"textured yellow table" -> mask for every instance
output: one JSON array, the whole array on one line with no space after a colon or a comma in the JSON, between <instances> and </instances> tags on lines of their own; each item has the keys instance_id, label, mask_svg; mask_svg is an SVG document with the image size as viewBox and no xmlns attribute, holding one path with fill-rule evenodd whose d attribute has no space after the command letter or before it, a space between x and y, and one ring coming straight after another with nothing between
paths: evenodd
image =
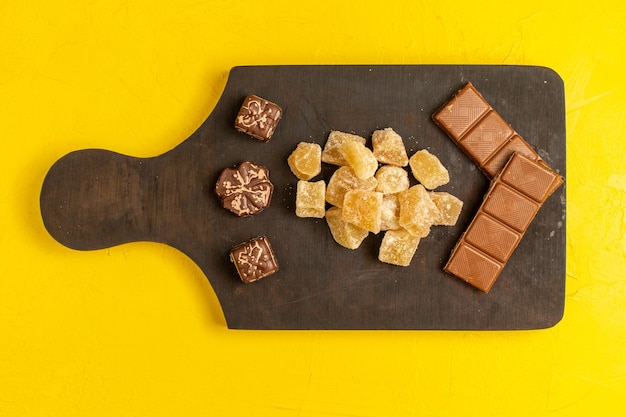
<instances>
[{"instance_id":1,"label":"textured yellow table","mask_svg":"<svg viewBox=\"0 0 626 417\"><path fill-rule=\"evenodd\" d=\"M0 416L8 416L382 416L626 416L626 139L626 80L626 7L622 1L598 0L580 8L571 2L526 0L515 6L493 1L475 7L460 1L341 2L243 1L3 1L0 5L0 154ZM158 244L138 243L82 254L59 245L45 231L39 215L38 194L44 175L54 160L76 148L101 147L143 157L168 151L196 129L218 100L228 71L234 65L291 63L411 63L493 63L546 65L556 70L565 81L567 122L567 274L565 318L554 328L538 331L510 332L407 332L361 331L260 332L227 330L216 298L199 268L175 250Z\"/></svg>"}]
</instances>

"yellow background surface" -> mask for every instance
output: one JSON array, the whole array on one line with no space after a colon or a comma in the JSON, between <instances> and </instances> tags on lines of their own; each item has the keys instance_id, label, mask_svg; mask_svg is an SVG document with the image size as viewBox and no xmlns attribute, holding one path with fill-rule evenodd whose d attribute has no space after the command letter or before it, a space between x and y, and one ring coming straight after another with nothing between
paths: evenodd
<instances>
[{"instance_id":1,"label":"yellow background surface","mask_svg":"<svg viewBox=\"0 0 626 417\"><path fill-rule=\"evenodd\" d=\"M626 6L622 0L585 2L530 0L517 3L494 1L477 4L460 1L341 2L245 1L5 0L0 3L0 335L0 416L27 416L621 416L626 415L626 137ZM547 330L515 332L331 331L228 331L215 294L201 271L181 253L160 244L137 243L86 253L64 248L47 234L40 218L38 196L44 175L55 160L73 150L95 146L137 156L154 156L175 147L201 124L219 99L230 68L239 64L342 64L498 63L543 65L555 69L565 81L567 125L567 264L565 317L556 327Z\"/></svg>"}]
</instances>

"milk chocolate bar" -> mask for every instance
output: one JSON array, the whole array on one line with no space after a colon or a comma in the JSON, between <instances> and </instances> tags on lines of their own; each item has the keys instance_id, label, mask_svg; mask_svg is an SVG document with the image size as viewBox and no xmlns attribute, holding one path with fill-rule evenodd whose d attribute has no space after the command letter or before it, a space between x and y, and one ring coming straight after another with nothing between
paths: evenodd
<instances>
[{"instance_id":1,"label":"milk chocolate bar","mask_svg":"<svg viewBox=\"0 0 626 417\"><path fill-rule=\"evenodd\" d=\"M489 291L522 238L529 225L543 203L563 182L562 177L543 164L516 151L501 171L494 179L477 213L467 230L462 236L453 250L444 270L456 276L486 293Z\"/></svg>"},{"instance_id":2,"label":"milk chocolate bar","mask_svg":"<svg viewBox=\"0 0 626 417\"><path fill-rule=\"evenodd\" d=\"M273 185L269 179L269 170L264 166L247 161L234 168L227 168L223 170L215 186L215 192L221 200L222 206L238 216L242 217L257 214L269 206L273 192Z\"/></svg>"},{"instance_id":3,"label":"milk chocolate bar","mask_svg":"<svg viewBox=\"0 0 626 417\"><path fill-rule=\"evenodd\" d=\"M271 138L282 116L282 108L276 104L255 95L250 95L245 98L243 103L235 120L234 126L237 130L264 142L268 142Z\"/></svg>"},{"instance_id":4,"label":"milk chocolate bar","mask_svg":"<svg viewBox=\"0 0 626 417\"><path fill-rule=\"evenodd\" d=\"M433 121L465 152L491 180L504 166L514 152L518 152L533 160L545 164L534 149L495 111L470 82L469 82L432 116Z\"/></svg>"},{"instance_id":5,"label":"milk chocolate bar","mask_svg":"<svg viewBox=\"0 0 626 417\"><path fill-rule=\"evenodd\" d=\"M234 263L241 280L245 283L250 283L275 273L279 267L275 256L269 241L266 237L261 236L235 246L230 253L230 260Z\"/></svg>"}]
</instances>

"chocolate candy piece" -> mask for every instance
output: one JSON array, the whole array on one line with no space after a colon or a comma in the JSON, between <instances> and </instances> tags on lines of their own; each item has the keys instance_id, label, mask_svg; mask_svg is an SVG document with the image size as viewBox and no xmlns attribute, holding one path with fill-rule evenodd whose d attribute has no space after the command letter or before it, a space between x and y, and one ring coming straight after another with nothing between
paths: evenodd
<instances>
[{"instance_id":1,"label":"chocolate candy piece","mask_svg":"<svg viewBox=\"0 0 626 417\"><path fill-rule=\"evenodd\" d=\"M563 182L563 178L543 164L516 151L503 169L494 179L474 219L455 247L444 270L467 282L486 293L489 291L523 236L542 204Z\"/></svg>"},{"instance_id":2,"label":"chocolate candy piece","mask_svg":"<svg viewBox=\"0 0 626 417\"><path fill-rule=\"evenodd\" d=\"M282 109L276 104L255 95L248 95L245 99L236 118L234 126L238 131L245 133L264 142L268 142L271 138L282 115Z\"/></svg>"},{"instance_id":3,"label":"chocolate candy piece","mask_svg":"<svg viewBox=\"0 0 626 417\"><path fill-rule=\"evenodd\" d=\"M215 186L215 190L222 202L223 207L241 217L256 214L268 207L270 203L273 191L273 185L269 179L269 171L266 167L247 161L234 168L228 168L223 170Z\"/></svg>"},{"instance_id":4,"label":"chocolate candy piece","mask_svg":"<svg viewBox=\"0 0 626 417\"><path fill-rule=\"evenodd\" d=\"M231 249L230 258L234 264L241 279L244 283L250 283L275 273L279 267L275 256L269 241L266 237L262 236L240 244Z\"/></svg>"},{"instance_id":5,"label":"chocolate candy piece","mask_svg":"<svg viewBox=\"0 0 626 417\"><path fill-rule=\"evenodd\" d=\"M421 238L412 235L407 231L403 229L386 231L379 249L378 259L382 262L405 267L409 266L417 250Z\"/></svg>"},{"instance_id":6,"label":"chocolate candy piece","mask_svg":"<svg viewBox=\"0 0 626 417\"><path fill-rule=\"evenodd\" d=\"M519 152L531 159L545 164L534 149L501 118L469 81L463 88L459 91L442 107L433 115L432 119L478 166L491 180L504 166L514 152Z\"/></svg>"}]
</instances>

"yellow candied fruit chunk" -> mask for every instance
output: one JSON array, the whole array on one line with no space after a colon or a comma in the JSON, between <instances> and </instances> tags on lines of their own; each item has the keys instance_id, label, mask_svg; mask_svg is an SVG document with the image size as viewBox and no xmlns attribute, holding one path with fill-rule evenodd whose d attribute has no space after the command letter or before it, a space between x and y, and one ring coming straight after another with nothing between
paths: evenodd
<instances>
[{"instance_id":1,"label":"yellow candied fruit chunk","mask_svg":"<svg viewBox=\"0 0 626 417\"><path fill-rule=\"evenodd\" d=\"M400 209L397 195L395 194L388 194L383 196L383 200L381 208L381 230L391 230L400 229L401 227L399 223L399 213Z\"/></svg>"},{"instance_id":2,"label":"yellow candied fruit chunk","mask_svg":"<svg viewBox=\"0 0 626 417\"><path fill-rule=\"evenodd\" d=\"M439 219L440 213L436 205L431 199L428 191L420 183L405 191L398 193L398 197L400 208L399 224L415 237L425 237L429 234L431 226Z\"/></svg>"},{"instance_id":3,"label":"yellow candied fruit chunk","mask_svg":"<svg viewBox=\"0 0 626 417\"><path fill-rule=\"evenodd\" d=\"M296 177L301 180L310 180L321 172L321 145L314 143L300 142L288 158L288 164L291 170Z\"/></svg>"},{"instance_id":4,"label":"yellow candied fruit chunk","mask_svg":"<svg viewBox=\"0 0 626 417\"><path fill-rule=\"evenodd\" d=\"M325 196L326 186L324 181L322 180L315 182L309 182L302 180L297 182L296 201L296 215L299 217L304 217L323 218L325 214Z\"/></svg>"},{"instance_id":5,"label":"yellow candied fruit chunk","mask_svg":"<svg viewBox=\"0 0 626 417\"><path fill-rule=\"evenodd\" d=\"M369 232L366 230L346 222L342 220L342 209L337 207L332 207L326 211L326 220L334 240L343 247L350 249L357 249L361 244L364 239L368 236Z\"/></svg>"},{"instance_id":6,"label":"yellow candied fruit chunk","mask_svg":"<svg viewBox=\"0 0 626 417\"><path fill-rule=\"evenodd\" d=\"M381 211L383 198L383 194L375 191L355 190L350 190L345 194L342 215L342 219L347 222L376 234L380 232L381 224Z\"/></svg>"},{"instance_id":7,"label":"yellow candied fruit chunk","mask_svg":"<svg viewBox=\"0 0 626 417\"><path fill-rule=\"evenodd\" d=\"M348 133L337 131L331 131L325 144L321 157L322 162L330 164L343 166L347 164L339 149L340 149L341 145L347 142L356 142L365 145L366 139L360 136Z\"/></svg>"},{"instance_id":8,"label":"yellow candied fruit chunk","mask_svg":"<svg viewBox=\"0 0 626 417\"><path fill-rule=\"evenodd\" d=\"M346 162L353 170L357 178L364 179L374 176L378 168L378 162L370 149L363 144L353 141L349 141L342 144L339 149L340 152Z\"/></svg>"},{"instance_id":9,"label":"yellow candied fruit chunk","mask_svg":"<svg viewBox=\"0 0 626 417\"><path fill-rule=\"evenodd\" d=\"M409 266L420 242L420 238L412 235L407 231L403 229L391 230L385 232L379 251L378 259L383 262L400 266Z\"/></svg>"},{"instance_id":10,"label":"yellow candied fruit chunk","mask_svg":"<svg viewBox=\"0 0 626 417\"><path fill-rule=\"evenodd\" d=\"M454 226L457 222L463 206L463 201L452 195L446 192L430 192L430 198L440 211L440 217L432 224L435 225Z\"/></svg>"},{"instance_id":11,"label":"yellow candied fruit chunk","mask_svg":"<svg viewBox=\"0 0 626 417\"><path fill-rule=\"evenodd\" d=\"M377 160L382 163L403 167L407 166L408 162L409 162L404 143L400 135L395 132L392 128L379 129L372 134L372 139L373 153Z\"/></svg>"},{"instance_id":12,"label":"yellow candied fruit chunk","mask_svg":"<svg viewBox=\"0 0 626 417\"><path fill-rule=\"evenodd\" d=\"M415 178L427 189L432 190L449 182L449 175L447 170L441 163L438 158L426 150L422 150L417 152L410 158L409 163L412 172Z\"/></svg>"},{"instance_id":13,"label":"yellow candied fruit chunk","mask_svg":"<svg viewBox=\"0 0 626 417\"><path fill-rule=\"evenodd\" d=\"M338 207L343 207L344 198L347 191L360 189L365 190L375 190L377 185L377 181L375 177L371 177L363 180L356 177L353 170L349 166L344 166L337 169L330 178L326 190L326 201L331 204Z\"/></svg>"},{"instance_id":14,"label":"yellow candied fruit chunk","mask_svg":"<svg viewBox=\"0 0 626 417\"><path fill-rule=\"evenodd\" d=\"M408 173L405 169L397 166L385 165L380 168L376 173L375 176L378 182L376 190L385 194L392 194L409 189L410 183Z\"/></svg>"}]
</instances>

